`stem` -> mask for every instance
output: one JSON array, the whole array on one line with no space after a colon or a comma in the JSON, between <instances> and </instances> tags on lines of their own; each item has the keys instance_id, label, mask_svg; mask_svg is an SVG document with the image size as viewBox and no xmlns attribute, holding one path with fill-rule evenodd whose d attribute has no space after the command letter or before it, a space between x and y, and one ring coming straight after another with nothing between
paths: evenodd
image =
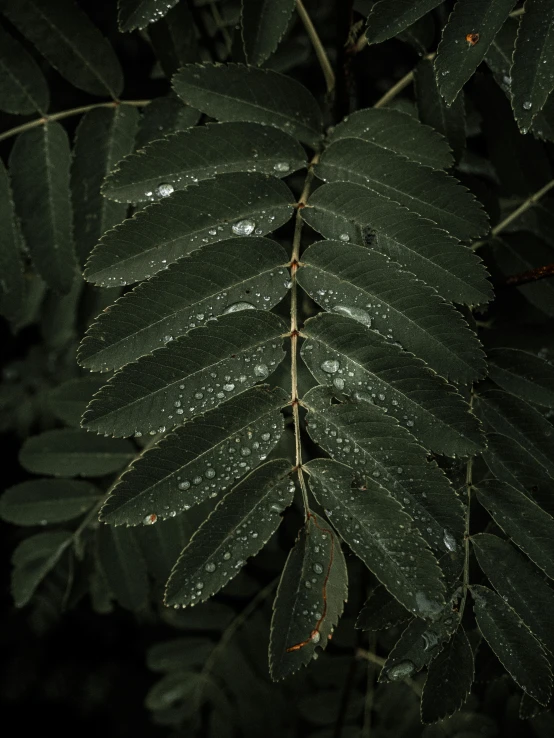
<instances>
[{"instance_id":1,"label":"stem","mask_svg":"<svg viewBox=\"0 0 554 738\"><path fill-rule=\"evenodd\" d=\"M509 276L502 282L500 286L518 286L534 282L546 278L554 276L554 263L541 266L525 272Z\"/></svg>"},{"instance_id":2,"label":"stem","mask_svg":"<svg viewBox=\"0 0 554 738\"><path fill-rule=\"evenodd\" d=\"M373 108L379 108L384 106L397 96L400 92L413 82L415 73L415 70L411 70L394 85L374 104ZM432 60L436 56L436 52L432 52L422 58L426 60Z\"/></svg>"},{"instance_id":3,"label":"stem","mask_svg":"<svg viewBox=\"0 0 554 738\"><path fill-rule=\"evenodd\" d=\"M459 618L461 623L465 608L469 586L469 571L470 549L470 518L472 481L473 461L473 457L469 457L466 467L467 508L466 513L464 536L464 563L462 589L462 599L459 611ZM473 408L474 394L472 388L470 398L469 407L470 413Z\"/></svg>"},{"instance_id":4,"label":"stem","mask_svg":"<svg viewBox=\"0 0 554 738\"><path fill-rule=\"evenodd\" d=\"M212 1L210 4L210 8L213 19L216 25L224 40L227 54L231 54L232 44L232 39L230 34L228 30L225 26L223 19L215 2Z\"/></svg>"},{"instance_id":5,"label":"stem","mask_svg":"<svg viewBox=\"0 0 554 738\"><path fill-rule=\"evenodd\" d=\"M149 104L152 100L122 100L118 101L103 102L75 108L44 116L20 125L0 134L0 141L4 140L23 132L47 123L85 113L97 108L114 108L120 105L127 105L137 107L143 107Z\"/></svg>"},{"instance_id":6,"label":"stem","mask_svg":"<svg viewBox=\"0 0 554 738\"><path fill-rule=\"evenodd\" d=\"M495 236L507 227L511 223L535 204L554 187L554 179L553 179L526 200L514 211L492 229L491 235Z\"/></svg>"},{"instance_id":7,"label":"stem","mask_svg":"<svg viewBox=\"0 0 554 738\"><path fill-rule=\"evenodd\" d=\"M324 76L328 93L332 92L335 86L335 76L326 52L315 28L304 6L302 0L297 0L296 4L298 13L303 23L309 38L313 46Z\"/></svg>"},{"instance_id":8,"label":"stem","mask_svg":"<svg viewBox=\"0 0 554 738\"><path fill-rule=\"evenodd\" d=\"M371 651L366 650L359 648L356 653L357 658L366 660L381 667L386 663L386 659L378 656Z\"/></svg>"}]
</instances>

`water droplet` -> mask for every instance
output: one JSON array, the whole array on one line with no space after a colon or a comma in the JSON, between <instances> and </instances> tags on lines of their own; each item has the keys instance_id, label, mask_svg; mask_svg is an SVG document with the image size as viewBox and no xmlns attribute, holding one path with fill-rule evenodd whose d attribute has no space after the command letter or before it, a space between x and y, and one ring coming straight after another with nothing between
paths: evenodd
<instances>
[{"instance_id":1,"label":"water droplet","mask_svg":"<svg viewBox=\"0 0 554 738\"><path fill-rule=\"evenodd\" d=\"M293 284L292 280L286 280L284 283L284 287L287 289L291 289Z\"/></svg>"},{"instance_id":2,"label":"water droplet","mask_svg":"<svg viewBox=\"0 0 554 738\"><path fill-rule=\"evenodd\" d=\"M311 635L311 641L315 644L319 643L321 639L321 635L320 635L319 631L314 630Z\"/></svg>"},{"instance_id":3,"label":"water droplet","mask_svg":"<svg viewBox=\"0 0 554 738\"><path fill-rule=\"evenodd\" d=\"M200 581L198 583L197 581L196 587L199 591L200 590L204 588L204 583Z\"/></svg>"},{"instance_id":4,"label":"water droplet","mask_svg":"<svg viewBox=\"0 0 554 738\"><path fill-rule=\"evenodd\" d=\"M190 481L186 480L184 481L179 483L178 488L181 490L188 490L191 486L191 485Z\"/></svg>"},{"instance_id":5,"label":"water droplet","mask_svg":"<svg viewBox=\"0 0 554 738\"><path fill-rule=\"evenodd\" d=\"M235 385L231 383L229 383L224 385L223 384L223 389L228 392L230 392L234 390L235 389Z\"/></svg>"},{"instance_id":6,"label":"water droplet","mask_svg":"<svg viewBox=\"0 0 554 738\"><path fill-rule=\"evenodd\" d=\"M271 438L271 434L268 432L266 432L262 434L261 437L263 441L267 441Z\"/></svg>"},{"instance_id":7,"label":"water droplet","mask_svg":"<svg viewBox=\"0 0 554 738\"><path fill-rule=\"evenodd\" d=\"M327 373L332 374L336 373L340 369L340 365L338 360L325 360L321 365L322 370Z\"/></svg>"},{"instance_id":8,"label":"water droplet","mask_svg":"<svg viewBox=\"0 0 554 738\"><path fill-rule=\"evenodd\" d=\"M443 537L443 542L447 550L454 553L457 549L457 544L455 539L450 532L445 529Z\"/></svg>"},{"instance_id":9,"label":"water droplet","mask_svg":"<svg viewBox=\"0 0 554 738\"><path fill-rule=\"evenodd\" d=\"M146 525L153 525L157 520L157 515L153 513L148 515L143 519L143 524Z\"/></svg>"},{"instance_id":10,"label":"water droplet","mask_svg":"<svg viewBox=\"0 0 554 738\"><path fill-rule=\"evenodd\" d=\"M255 306L250 303L246 302L239 302L232 304L223 310L223 314L226 314L238 312L244 310L252 309L256 309Z\"/></svg>"},{"instance_id":11,"label":"water droplet","mask_svg":"<svg viewBox=\"0 0 554 738\"><path fill-rule=\"evenodd\" d=\"M192 482L194 485L198 485L202 483L202 477L198 476L197 476L193 478Z\"/></svg>"},{"instance_id":12,"label":"water droplet","mask_svg":"<svg viewBox=\"0 0 554 738\"><path fill-rule=\"evenodd\" d=\"M206 470L205 475L206 478L211 479L215 477L216 475L216 470L210 467Z\"/></svg>"},{"instance_id":13,"label":"water droplet","mask_svg":"<svg viewBox=\"0 0 554 738\"><path fill-rule=\"evenodd\" d=\"M223 556L224 561L225 560L229 560L231 558L231 554L230 552L226 552Z\"/></svg>"},{"instance_id":14,"label":"water droplet","mask_svg":"<svg viewBox=\"0 0 554 738\"><path fill-rule=\"evenodd\" d=\"M441 609L439 604L430 600L422 591L417 592L415 597L418 610L420 615L426 618L434 619L440 613Z\"/></svg>"},{"instance_id":15,"label":"water droplet","mask_svg":"<svg viewBox=\"0 0 554 738\"><path fill-rule=\"evenodd\" d=\"M277 162L274 166L274 170L280 172L288 172L290 169L290 165L286 162Z\"/></svg>"},{"instance_id":16,"label":"water droplet","mask_svg":"<svg viewBox=\"0 0 554 738\"><path fill-rule=\"evenodd\" d=\"M251 451L250 448L246 447L243 447L240 452L243 457L251 455Z\"/></svg>"},{"instance_id":17,"label":"water droplet","mask_svg":"<svg viewBox=\"0 0 554 738\"><path fill-rule=\"evenodd\" d=\"M422 634L422 638L424 643L424 650L429 650L435 647L438 643L438 636L433 631L429 630Z\"/></svg>"},{"instance_id":18,"label":"water droplet","mask_svg":"<svg viewBox=\"0 0 554 738\"><path fill-rule=\"evenodd\" d=\"M205 570L209 573L213 573L215 571L216 567L214 563L207 563L205 566Z\"/></svg>"},{"instance_id":19,"label":"water droplet","mask_svg":"<svg viewBox=\"0 0 554 738\"><path fill-rule=\"evenodd\" d=\"M349 242L350 238L348 234L344 233L339 235L339 237L341 241L345 242Z\"/></svg>"},{"instance_id":20,"label":"water droplet","mask_svg":"<svg viewBox=\"0 0 554 738\"><path fill-rule=\"evenodd\" d=\"M523 108L526 110L530 110L532 107L532 103L529 101L525 101L523 104Z\"/></svg>"},{"instance_id":21,"label":"water droplet","mask_svg":"<svg viewBox=\"0 0 554 738\"><path fill-rule=\"evenodd\" d=\"M264 379L269 375L269 370L266 364L259 364L254 367L254 375L257 377Z\"/></svg>"},{"instance_id":22,"label":"water droplet","mask_svg":"<svg viewBox=\"0 0 554 738\"><path fill-rule=\"evenodd\" d=\"M335 305L330 309L334 312L351 318L359 322L368 327L371 327L372 319L367 312L359 308L342 305Z\"/></svg>"},{"instance_id":23,"label":"water droplet","mask_svg":"<svg viewBox=\"0 0 554 738\"><path fill-rule=\"evenodd\" d=\"M256 226L255 222L249 219L246 219L235 222L232 227L232 230L235 235L243 236L247 236L253 233Z\"/></svg>"},{"instance_id":24,"label":"water droplet","mask_svg":"<svg viewBox=\"0 0 554 738\"><path fill-rule=\"evenodd\" d=\"M160 197L168 197L174 192L174 188L172 184L162 183L156 189L156 194Z\"/></svg>"},{"instance_id":25,"label":"water droplet","mask_svg":"<svg viewBox=\"0 0 554 738\"><path fill-rule=\"evenodd\" d=\"M323 569L322 565L318 563L314 563L312 567L313 571L317 574L321 574L323 573Z\"/></svg>"},{"instance_id":26,"label":"water droplet","mask_svg":"<svg viewBox=\"0 0 554 738\"><path fill-rule=\"evenodd\" d=\"M345 386L345 380L339 377L336 377L333 381L334 386L338 389L342 391Z\"/></svg>"},{"instance_id":27,"label":"water droplet","mask_svg":"<svg viewBox=\"0 0 554 738\"><path fill-rule=\"evenodd\" d=\"M411 676L415 671L415 666L412 662L408 660L404 660L390 667L387 671L387 676L390 680L394 681L403 679Z\"/></svg>"}]
</instances>

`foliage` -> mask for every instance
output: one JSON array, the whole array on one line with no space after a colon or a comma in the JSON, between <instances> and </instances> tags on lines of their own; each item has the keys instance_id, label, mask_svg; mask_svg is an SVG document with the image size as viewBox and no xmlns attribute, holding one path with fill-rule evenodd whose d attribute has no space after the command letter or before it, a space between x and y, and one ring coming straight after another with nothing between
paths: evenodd
<instances>
[{"instance_id":1,"label":"foliage","mask_svg":"<svg viewBox=\"0 0 554 738\"><path fill-rule=\"evenodd\" d=\"M74 0L0 0L0 108L8 114L0 175L0 311L15 337L27 341L27 354L5 368L0 394L0 428L21 436L21 479L0 498L1 518L29 529L13 552L12 597L40 620L45 608L59 616L87 596L99 617L119 607L166 626L171 635L148 648L148 667L161 676L145 698L154 721L183 735L404 736L494 735L493 690L541 735L551 729L554 589L554 442L553 285L554 0L428 0L325 3L125 0L96 14ZM144 99L127 99L128 38L153 53L152 79L131 80ZM396 53L417 61L395 84L364 77L376 59L383 68ZM59 88L80 104L63 109Z\"/></svg>"}]
</instances>

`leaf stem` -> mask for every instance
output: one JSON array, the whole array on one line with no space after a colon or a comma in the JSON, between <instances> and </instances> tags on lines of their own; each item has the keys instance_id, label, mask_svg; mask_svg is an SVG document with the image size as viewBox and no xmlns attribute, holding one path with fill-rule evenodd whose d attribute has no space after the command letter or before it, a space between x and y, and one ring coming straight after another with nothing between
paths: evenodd
<instances>
[{"instance_id":1,"label":"leaf stem","mask_svg":"<svg viewBox=\"0 0 554 738\"><path fill-rule=\"evenodd\" d=\"M464 562L462 588L462 599L459 610L459 618L461 622L464 613L469 587L469 573L470 551L470 522L471 500L471 493L473 485L472 479L473 465L473 457L471 456L468 460L466 467L466 477L467 505L465 521L464 540ZM470 413L473 409L474 395L472 387L469 405Z\"/></svg>"},{"instance_id":2,"label":"leaf stem","mask_svg":"<svg viewBox=\"0 0 554 738\"><path fill-rule=\"evenodd\" d=\"M414 80L415 70L413 69L405 75L394 85L374 104L373 108L379 108L383 107L393 99ZM432 60L436 56L436 52L431 52L422 58L426 60Z\"/></svg>"},{"instance_id":3,"label":"leaf stem","mask_svg":"<svg viewBox=\"0 0 554 738\"><path fill-rule=\"evenodd\" d=\"M535 204L554 187L554 179L553 179L523 202L520 206L492 229L491 235L495 236L502 231L511 223Z\"/></svg>"},{"instance_id":4,"label":"leaf stem","mask_svg":"<svg viewBox=\"0 0 554 738\"><path fill-rule=\"evenodd\" d=\"M136 107L143 107L149 104L152 100L123 100L119 101L115 101L96 103L58 112L50 115L46 115L15 127L0 134L0 142L18 134L47 123L85 113L97 108L114 108L120 105L126 105Z\"/></svg>"},{"instance_id":5,"label":"leaf stem","mask_svg":"<svg viewBox=\"0 0 554 738\"><path fill-rule=\"evenodd\" d=\"M306 10L302 0L297 0L296 3L298 13L313 46L324 76L328 93L331 93L335 87L335 75L324 47L315 28L309 15Z\"/></svg>"}]
</instances>

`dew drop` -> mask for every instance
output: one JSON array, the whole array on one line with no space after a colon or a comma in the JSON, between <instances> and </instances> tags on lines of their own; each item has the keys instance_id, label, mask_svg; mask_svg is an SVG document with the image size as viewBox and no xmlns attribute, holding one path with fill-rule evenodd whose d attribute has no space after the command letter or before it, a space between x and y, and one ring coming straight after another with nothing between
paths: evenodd
<instances>
[{"instance_id":1,"label":"dew drop","mask_svg":"<svg viewBox=\"0 0 554 738\"><path fill-rule=\"evenodd\" d=\"M231 383L229 383L224 385L223 384L223 389L228 392L230 392L234 390L235 389L235 385Z\"/></svg>"},{"instance_id":2,"label":"dew drop","mask_svg":"<svg viewBox=\"0 0 554 738\"><path fill-rule=\"evenodd\" d=\"M344 389L345 385L345 380L340 377L336 377L333 381L334 386L338 389L342 391Z\"/></svg>"},{"instance_id":3,"label":"dew drop","mask_svg":"<svg viewBox=\"0 0 554 738\"><path fill-rule=\"evenodd\" d=\"M161 183L156 189L156 194L160 197L168 197L174 192L174 188L172 184L166 183Z\"/></svg>"},{"instance_id":4,"label":"dew drop","mask_svg":"<svg viewBox=\"0 0 554 738\"><path fill-rule=\"evenodd\" d=\"M223 559L227 561L228 560L231 558L231 554L230 552L226 552L223 556Z\"/></svg>"},{"instance_id":5,"label":"dew drop","mask_svg":"<svg viewBox=\"0 0 554 738\"><path fill-rule=\"evenodd\" d=\"M256 225L254 221L249 219L246 219L235 222L232 227L232 232L236 235L243 236L247 236L253 233L255 229Z\"/></svg>"},{"instance_id":6,"label":"dew drop","mask_svg":"<svg viewBox=\"0 0 554 738\"><path fill-rule=\"evenodd\" d=\"M153 513L148 515L143 519L143 524L146 525L153 525L157 520L157 515Z\"/></svg>"},{"instance_id":7,"label":"dew drop","mask_svg":"<svg viewBox=\"0 0 554 738\"><path fill-rule=\"evenodd\" d=\"M259 364L254 367L254 375L259 378L264 379L269 375L269 370L266 364Z\"/></svg>"},{"instance_id":8,"label":"dew drop","mask_svg":"<svg viewBox=\"0 0 554 738\"><path fill-rule=\"evenodd\" d=\"M339 237L341 241L345 242L349 242L350 240L350 238L348 234L346 233L344 233L339 235Z\"/></svg>"},{"instance_id":9,"label":"dew drop","mask_svg":"<svg viewBox=\"0 0 554 738\"><path fill-rule=\"evenodd\" d=\"M323 573L323 569L322 565L318 563L314 563L312 567L313 571L317 574L321 574Z\"/></svg>"},{"instance_id":10,"label":"dew drop","mask_svg":"<svg viewBox=\"0 0 554 738\"><path fill-rule=\"evenodd\" d=\"M198 485L202 483L202 478L201 476L197 476L193 478L192 482L194 485Z\"/></svg>"},{"instance_id":11,"label":"dew drop","mask_svg":"<svg viewBox=\"0 0 554 738\"><path fill-rule=\"evenodd\" d=\"M359 322L368 327L371 327L372 319L367 312L359 308L342 305L336 305L331 308L332 312L347 316Z\"/></svg>"},{"instance_id":12,"label":"dew drop","mask_svg":"<svg viewBox=\"0 0 554 738\"><path fill-rule=\"evenodd\" d=\"M216 470L210 467L210 468L207 469L205 473L205 477L209 479L213 479L216 475Z\"/></svg>"},{"instance_id":13,"label":"dew drop","mask_svg":"<svg viewBox=\"0 0 554 738\"><path fill-rule=\"evenodd\" d=\"M457 544L455 539L450 532L445 529L444 531L443 540L446 549L450 552L455 552L457 549Z\"/></svg>"},{"instance_id":14,"label":"dew drop","mask_svg":"<svg viewBox=\"0 0 554 738\"><path fill-rule=\"evenodd\" d=\"M274 170L278 172L288 172L290 169L290 165L286 162L277 162L274 166Z\"/></svg>"},{"instance_id":15,"label":"dew drop","mask_svg":"<svg viewBox=\"0 0 554 738\"><path fill-rule=\"evenodd\" d=\"M321 638L319 631L314 630L311 635L311 639L312 643L316 644L320 642Z\"/></svg>"},{"instance_id":16,"label":"dew drop","mask_svg":"<svg viewBox=\"0 0 554 738\"><path fill-rule=\"evenodd\" d=\"M216 567L214 563L207 563L205 566L205 570L209 573L213 573L215 571Z\"/></svg>"},{"instance_id":17,"label":"dew drop","mask_svg":"<svg viewBox=\"0 0 554 738\"><path fill-rule=\"evenodd\" d=\"M179 483L178 488L181 490L188 490L191 486L191 482L187 480L184 481Z\"/></svg>"},{"instance_id":18,"label":"dew drop","mask_svg":"<svg viewBox=\"0 0 554 738\"><path fill-rule=\"evenodd\" d=\"M413 674L415 670L415 666L412 662L408 660L404 660L390 667L387 672L387 676L390 680L394 681L403 679L409 677Z\"/></svg>"},{"instance_id":19,"label":"dew drop","mask_svg":"<svg viewBox=\"0 0 554 738\"><path fill-rule=\"evenodd\" d=\"M255 306L250 303L246 302L238 302L228 306L223 312L223 314L235 313L243 310L256 309Z\"/></svg>"},{"instance_id":20,"label":"dew drop","mask_svg":"<svg viewBox=\"0 0 554 738\"><path fill-rule=\"evenodd\" d=\"M334 374L339 370L340 366L339 361L334 359L332 360L325 360L321 365L321 369L325 372L329 374Z\"/></svg>"},{"instance_id":21,"label":"dew drop","mask_svg":"<svg viewBox=\"0 0 554 738\"><path fill-rule=\"evenodd\" d=\"M532 103L529 101L525 101L523 104L523 108L526 110L530 110L532 107Z\"/></svg>"}]
</instances>

